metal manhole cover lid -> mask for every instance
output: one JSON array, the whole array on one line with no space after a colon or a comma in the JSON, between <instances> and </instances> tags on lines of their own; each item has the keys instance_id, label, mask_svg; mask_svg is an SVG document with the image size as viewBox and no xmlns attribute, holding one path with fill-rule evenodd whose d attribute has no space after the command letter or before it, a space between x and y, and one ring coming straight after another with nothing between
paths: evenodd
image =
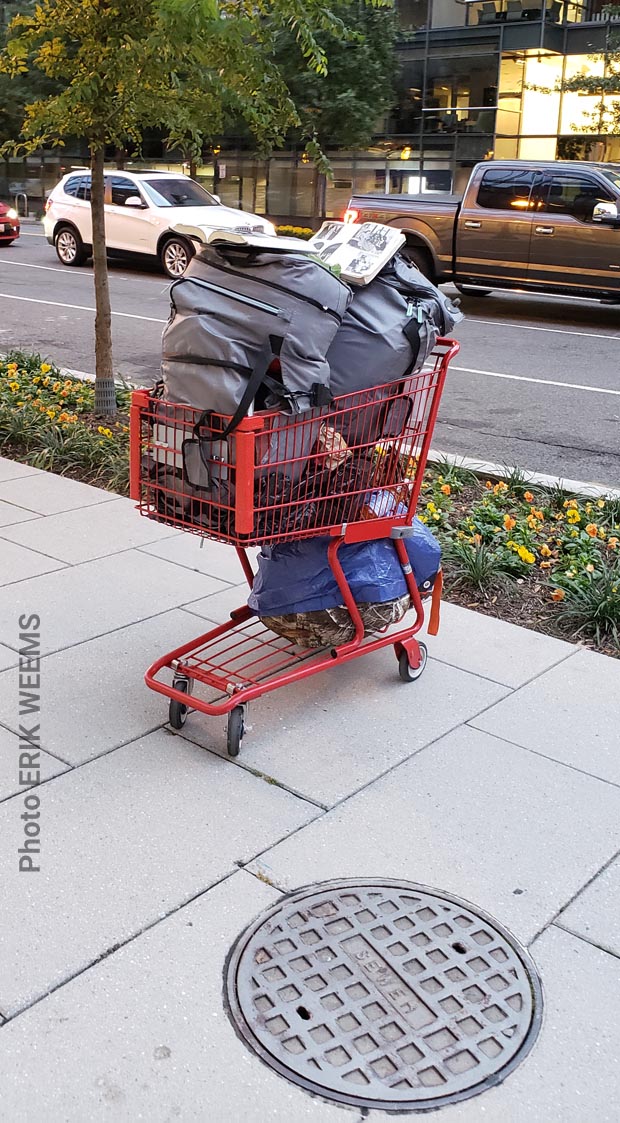
<instances>
[{"instance_id":1,"label":"metal manhole cover lid","mask_svg":"<svg viewBox=\"0 0 620 1123\"><path fill-rule=\"evenodd\" d=\"M340 1102L389 1110L426 1109L475 1095L500 1082L528 1053L539 1031L542 1013L542 990L532 959L509 932L494 919L463 900L421 885L385 879L347 879L309 886L290 895L265 912L239 937L230 954L226 971L226 995L232 1022L244 1041L274 1070L315 1094Z\"/></svg>"}]
</instances>

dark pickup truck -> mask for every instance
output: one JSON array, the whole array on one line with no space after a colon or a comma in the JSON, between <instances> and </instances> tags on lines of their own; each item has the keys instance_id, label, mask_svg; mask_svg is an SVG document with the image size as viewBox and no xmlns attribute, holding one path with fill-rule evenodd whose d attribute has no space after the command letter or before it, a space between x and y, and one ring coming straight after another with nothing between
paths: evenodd
<instances>
[{"instance_id":1,"label":"dark pickup truck","mask_svg":"<svg viewBox=\"0 0 620 1123\"><path fill-rule=\"evenodd\" d=\"M489 292L494 289L520 289L600 298L608 302L620 303L620 165L580 162L488 161L475 166L463 195L353 195L344 221L377 221L401 229L407 236L406 254L430 277L437 282L453 281L461 291Z\"/></svg>"}]
</instances>

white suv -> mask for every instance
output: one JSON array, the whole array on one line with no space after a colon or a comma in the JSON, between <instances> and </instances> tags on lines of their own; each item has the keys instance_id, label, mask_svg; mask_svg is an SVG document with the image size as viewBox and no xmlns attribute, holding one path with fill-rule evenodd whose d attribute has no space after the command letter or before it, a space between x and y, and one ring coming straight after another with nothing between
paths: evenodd
<instances>
[{"instance_id":1,"label":"white suv","mask_svg":"<svg viewBox=\"0 0 620 1123\"><path fill-rule=\"evenodd\" d=\"M150 255L158 258L169 277L181 277L196 249L190 239L177 233L172 229L178 223L218 229L224 228L247 232L275 233L275 227L264 218L222 205L218 197L210 194L189 177L173 173L152 171L105 171L105 226L107 248L113 253ZM91 177L88 169L77 169L63 178L50 194L45 206L44 229L48 242L55 246L58 257L65 266L81 265L92 253L92 230L90 201Z\"/></svg>"}]
</instances>

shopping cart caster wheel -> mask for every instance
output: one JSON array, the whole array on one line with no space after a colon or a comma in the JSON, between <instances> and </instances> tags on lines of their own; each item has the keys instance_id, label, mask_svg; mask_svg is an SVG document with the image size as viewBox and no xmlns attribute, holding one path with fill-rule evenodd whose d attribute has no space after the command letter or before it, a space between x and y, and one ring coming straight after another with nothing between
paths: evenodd
<instances>
[{"instance_id":1,"label":"shopping cart caster wheel","mask_svg":"<svg viewBox=\"0 0 620 1123\"><path fill-rule=\"evenodd\" d=\"M237 757L239 754L241 741L245 732L245 714L243 705L238 705L229 713L227 731L227 752L229 757Z\"/></svg>"},{"instance_id":2,"label":"shopping cart caster wheel","mask_svg":"<svg viewBox=\"0 0 620 1123\"><path fill-rule=\"evenodd\" d=\"M418 667L414 669L410 666L407 652L403 649L400 654L398 662L399 666L399 676L402 681L408 683L417 680L422 674L425 668L428 656L426 644L419 642L420 658L420 662Z\"/></svg>"},{"instance_id":3,"label":"shopping cart caster wheel","mask_svg":"<svg viewBox=\"0 0 620 1123\"><path fill-rule=\"evenodd\" d=\"M169 723L175 729L181 729L185 724L189 710L189 706L174 699L171 699L169 705ZM189 684L186 678L173 679L173 688L187 694L189 693Z\"/></svg>"}]
</instances>

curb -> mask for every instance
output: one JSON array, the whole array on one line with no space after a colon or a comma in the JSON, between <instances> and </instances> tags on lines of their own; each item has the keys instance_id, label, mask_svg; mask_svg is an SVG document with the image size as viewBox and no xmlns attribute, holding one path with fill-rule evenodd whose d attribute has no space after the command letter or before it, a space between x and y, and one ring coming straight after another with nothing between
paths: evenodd
<instances>
[{"instance_id":1,"label":"curb","mask_svg":"<svg viewBox=\"0 0 620 1123\"><path fill-rule=\"evenodd\" d=\"M620 498L620 489L595 482L576 481L546 474L538 473L525 469L521 469L527 482L544 487L548 487L561 485L565 490L586 496L598 497ZM497 479L505 479L509 466L473 459L431 449L428 458L429 462L445 461L454 466L466 469L481 477L493 477Z\"/></svg>"}]
</instances>

